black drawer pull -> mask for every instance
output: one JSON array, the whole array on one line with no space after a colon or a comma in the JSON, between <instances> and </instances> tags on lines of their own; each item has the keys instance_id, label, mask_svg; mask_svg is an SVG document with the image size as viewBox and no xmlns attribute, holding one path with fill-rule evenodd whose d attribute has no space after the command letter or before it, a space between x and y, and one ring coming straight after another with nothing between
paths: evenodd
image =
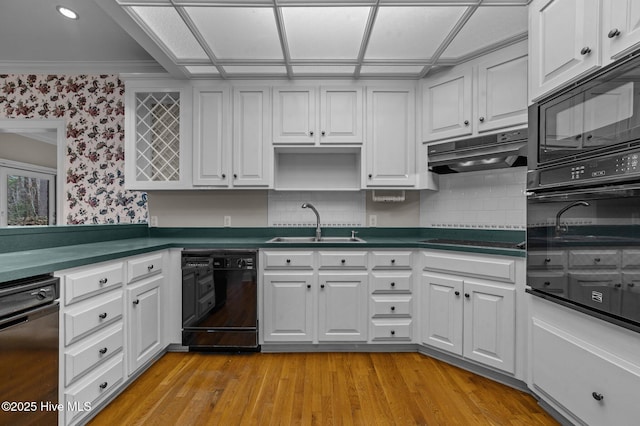
<instances>
[{"instance_id":1,"label":"black drawer pull","mask_svg":"<svg viewBox=\"0 0 640 426\"><path fill-rule=\"evenodd\" d=\"M545 281L544 284L545 286L549 286L551 283L549 281Z\"/></svg>"},{"instance_id":2,"label":"black drawer pull","mask_svg":"<svg viewBox=\"0 0 640 426\"><path fill-rule=\"evenodd\" d=\"M345 259L341 259L341 263L344 264L346 263L346 260Z\"/></svg>"},{"instance_id":3,"label":"black drawer pull","mask_svg":"<svg viewBox=\"0 0 640 426\"><path fill-rule=\"evenodd\" d=\"M108 387L108 382L104 382L99 385L100 389L106 389L107 385Z\"/></svg>"},{"instance_id":4,"label":"black drawer pull","mask_svg":"<svg viewBox=\"0 0 640 426\"><path fill-rule=\"evenodd\" d=\"M599 258L594 258L594 262L598 263L599 262L602 260Z\"/></svg>"},{"instance_id":5,"label":"black drawer pull","mask_svg":"<svg viewBox=\"0 0 640 426\"><path fill-rule=\"evenodd\" d=\"M391 306L391 308L390 308L392 312L395 311L395 306Z\"/></svg>"},{"instance_id":6,"label":"black drawer pull","mask_svg":"<svg viewBox=\"0 0 640 426\"><path fill-rule=\"evenodd\" d=\"M107 317L107 313L106 312L104 313L99 314L99 318L101 319L105 319Z\"/></svg>"},{"instance_id":7,"label":"black drawer pull","mask_svg":"<svg viewBox=\"0 0 640 426\"><path fill-rule=\"evenodd\" d=\"M551 259L549 258L545 258L544 261L546 263L550 263L551 261Z\"/></svg>"},{"instance_id":8,"label":"black drawer pull","mask_svg":"<svg viewBox=\"0 0 640 426\"><path fill-rule=\"evenodd\" d=\"M135 299L133 302L134 305L138 305L139 303L139 299Z\"/></svg>"},{"instance_id":9,"label":"black drawer pull","mask_svg":"<svg viewBox=\"0 0 640 426\"><path fill-rule=\"evenodd\" d=\"M291 260L290 259L286 259L286 263L289 264L291 263Z\"/></svg>"},{"instance_id":10,"label":"black drawer pull","mask_svg":"<svg viewBox=\"0 0 640 426\"><path fill-rule=\"evenodd\" d=\"M395 259L391 259L391 264L395 264L396 260L395 262Z\"/></svg>"},{"instance_id":11,"label":"black drawer pull","mask_svg":"<svg viewBox=\"0 0 640 426\"><path fill-rule=\"evenodd\" d=\"M108 280L107 278L103 278L99 280L99 284L102 285L106 284Z\"/></svg>"},{"instance_id":12,"label":"black drawer pull","mask_svg":"<svg viewBox=\"0 0 640 426\"><path fill-rule=\"evenodd\" d=\"M391 330L390 333L393 337L395 335L395 331L393 330Z\"/></svg>"},{"instance_id":13,"label":"black drawer pull","mask_svg":"<svg viewBox=\"0 0 640 426\"><path fill-rule=\"evenodd\" d=\"M636 285L632 282L631 282L627 284L629 288L630 287L634 287Z\"/></svg>"},{"instance_id":14,"label":"black drawer pull","mask_svg":"<svg viewBox=\"0 0 640 426\"><path fill-rule=\"evenodd\" d=\"M106 352L109 350L105 347L101 349L100 348L99 353L103 355L107 353Z\"/></svg>"},{"instance_id":15,"label":"black drawer pull","mask_svg":"<svg viewBox=\"0 0 640 426\"><path fill-rule=\"evenodd\" d=\"M150 271L154 269L154 265L152 264L147 267L148 271Z\"/></svg>"},{"instance_id":16,"label":"black drawer pull","mask_svg":"<svg viewBox=\"0 0 640 426\"><path fill-rule=\"evenodd\" d=\"M601 394L596 392L592 392L592 396L595 400L600 401L602 401L604 398L605 397Z\"/></svg>"},{"instance_id":17,"label":"black drawer pull","mask_svg":"<svg viewBox=\"0 0 640 426\"><path fill-rule=\"evenodd\" d=\"M391 282L390 285L391 287L395 287L396 283L395 285L395 282Z\"/></svg>"}]
</instances>

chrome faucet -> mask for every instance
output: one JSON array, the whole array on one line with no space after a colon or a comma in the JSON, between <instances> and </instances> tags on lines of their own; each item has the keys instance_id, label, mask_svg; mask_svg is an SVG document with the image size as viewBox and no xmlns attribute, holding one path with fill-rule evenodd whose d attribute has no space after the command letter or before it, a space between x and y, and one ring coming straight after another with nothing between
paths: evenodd
<instances>
[{"instance_id":1,"label":"chrome faucet","mask_svg":"<svg viewBox=\"0 0 640 426\"><path fill-rule=\"evenodd\" d=\"M560 234L568 231L568 226L563 227L560 222L561 215L568 210L574 207L579 206L590 206L589 202L583 201L577 201L570 204L559 210L556 215L555 226L555 232L556 236L560 235Z\"/></svg>"},{"instance_id":2,"label":"chrome faucet","mask_svg":"<svg viewBox=\"0 0 640 426\"><path fill-rule=\"evenodd\" d=\"M301 207L304 208L309 208L315 213L317 220L316 232L316 236L315 237L317 241L321 241L321 236L320 217L319 213L317 210L311 203L303 203Z\"/></svg>"}]
</instances>

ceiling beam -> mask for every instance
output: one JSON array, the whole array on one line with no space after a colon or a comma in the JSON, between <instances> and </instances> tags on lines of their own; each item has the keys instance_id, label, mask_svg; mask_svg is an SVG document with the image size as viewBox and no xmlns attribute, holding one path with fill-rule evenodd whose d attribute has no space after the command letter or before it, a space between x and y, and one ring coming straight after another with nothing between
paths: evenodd
<instances>
[{"instance_id":1,"label":"ceiling beam","mask_svg":"<svg viewBox=\"0 0 640 426\"><path fill-rule=\"evenodd\" d=\"M366 52L371 36L373 27L378 13L380 0L376 0L375 4L371 8L366 25L357 59L357 64L353 76L356 80L360 77L360 73Z\"/></svg>"},{"instance_id":2,"label":"ceiling beam","mask_svg":"<svg viewBox=\"0 0 640 426\"><path fill-rule=\"evenodd\" d=\"M273 0L273 9L277 30L285 64L287 75L289 79L293 79L293 73L291 65L291 60L286 33L282 12L277 0Z\"/></svg>"}]
</instances>

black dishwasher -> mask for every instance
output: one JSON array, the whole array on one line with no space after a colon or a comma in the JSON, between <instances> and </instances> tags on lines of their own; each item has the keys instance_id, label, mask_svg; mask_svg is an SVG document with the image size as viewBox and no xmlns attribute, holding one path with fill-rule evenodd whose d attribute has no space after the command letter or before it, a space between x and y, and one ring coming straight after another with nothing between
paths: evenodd
<instances>
[{"instance_id":1,"label":"black dishwasher","mask_svg":"<svg viewBox=\"0 0 640 426\"><path fill-rule=\"evenodd\" d=\"M247 352L256 352L260 350L258 341L257 298L257 254L255 250L214 250L193 249L182 251L182 318L183 322L182 345L188 347L190 351Z\"/></svg>"}]
</instances>

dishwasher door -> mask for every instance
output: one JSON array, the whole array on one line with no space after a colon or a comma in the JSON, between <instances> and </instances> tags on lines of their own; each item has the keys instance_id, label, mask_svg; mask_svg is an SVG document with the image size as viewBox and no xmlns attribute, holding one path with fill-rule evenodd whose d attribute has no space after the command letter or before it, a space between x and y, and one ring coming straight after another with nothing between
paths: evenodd
<instances>
[{"instance_id":1,"label":"dishwasher door","mask_svg":"<svg viewBox=\"0 0 640 426\"><path fill-rule=\"evenodd\" d=\"M9 410L5 410L5 405L0 413L2 424L19 425L56 425L58 421L58 411L53 408L45 409L58 404L59 310L59 301L0 320L0 402L10 402Z\"/></svg>"}]
</instances>

